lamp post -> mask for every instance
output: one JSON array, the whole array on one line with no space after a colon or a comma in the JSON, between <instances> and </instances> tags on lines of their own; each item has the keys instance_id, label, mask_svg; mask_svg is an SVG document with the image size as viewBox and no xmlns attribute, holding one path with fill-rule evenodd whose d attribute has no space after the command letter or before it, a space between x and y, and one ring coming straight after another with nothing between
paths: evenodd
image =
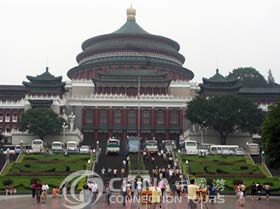
<instances>
[{"instance_id":1,"label":"lamp post","mask_svg":"<svg viewBox=\"0 0 280 209\"><path fill-rule=\"evenodd\" d=\"M10 151L8 147L7 149L6 159L7 165L9 162L9 157L10 159L9 155L10 157L10 152L9 154Z\"/></svg>"},{"instance_id":2,"label":"lamp post","mask_svg":"<svg viewBox=\"0 0 280 209\"><path fill-rule=\"evenodd\" d=\"M190 176L189 171L189 161L187 160L185 161L186 165L186 177L189 183L189 174Z\"/></svg>"},{"instance_id":3,"label":"lamp post","mask_svg":"<svg viewBox=\"0 0 280 209\"><path fill-rule=\"evenodd\" d=\"M64 121L62 126L63 130L63 142L65 145L65 140L66 136L65 138L65 132L68 127L68 126Z\"/></svg>"},{"instance_id":4,"label":"lamp post","mask_svg":"<svg viewBox=\"0 0 280 209\"><path fill-rule=\"evenodd\" d=\"M96 143L96 165L98 163L99 157L99 140L97 140Z\"/></svg>"}]
</instances>

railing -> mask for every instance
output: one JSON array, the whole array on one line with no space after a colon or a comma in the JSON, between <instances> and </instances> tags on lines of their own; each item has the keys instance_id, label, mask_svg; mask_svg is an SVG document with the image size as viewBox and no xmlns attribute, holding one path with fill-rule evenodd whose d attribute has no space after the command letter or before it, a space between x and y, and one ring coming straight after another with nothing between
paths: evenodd
<instances>
[{"instance_id":1,"label":"railing","mask_svg":"<svg viewBox=\"0 0 280 209\"><path fill-rule=\"evenodd\" d=\"M118 101L139 101L137 100L144 101L149 101L160 100L171 101L180 100L185 102L192 99L191 97L176 97L172 95L163 95L165 94L160 95L156 94L155 96L154 94L148 95L140 95L139 99L138 96L130 96L123 94L93 94L89 96L73 96L69 99L76 100L81 100L106 101L111 100Z\"/></svg>"}]
</instances>

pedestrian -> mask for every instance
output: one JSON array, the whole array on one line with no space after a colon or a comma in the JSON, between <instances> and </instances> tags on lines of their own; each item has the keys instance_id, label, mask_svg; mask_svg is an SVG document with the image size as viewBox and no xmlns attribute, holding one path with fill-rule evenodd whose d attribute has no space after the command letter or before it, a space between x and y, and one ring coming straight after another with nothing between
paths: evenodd
<instances>
[{"instance_id":1,"label":"pedestrian","mask_svg":"<svg viewBox=\"0 0 280 209\"><path fill-rule=\"evenodd\" d=\"M87 206L91 201L91 193L90 195L91 191L90 192L89 187L87 183L86 182L83 186L83 191L84 201L86 204Z\"/></svg>"},{"instance_id":2,"label":"pedestrian","mask_svg":"<svg viewBox=\"0 0 280 209\"><path fill-rule=\"evenodd\" d=\"M121 177L124 178L125 176L125 168L123 166L121 169Z\"/></svg>"},{"instance_id":3,"label":"pedestrian","mask_svg":"<svg viewBox=\"0 0 280 209\"><path fill-rule=\"evenodd\" d=\"M239 202L239 206L243 207L245 205L245 201L244 190L243 192L242 188L240 188L238 193L239 197L238 202Z\"/></svg>"},{"instance_id":4,"label":"pedestrian","mask_svg":"<svg viewBox=\"0 0 280 209\"><path fill-rule=\"evenodd\" d=\"M109 183L108 181L105 188L106 199L107 205L110 205L110 198L112 194Z\"/></svg>"},{"instance_id":5,"label":"pedestrian","mask_svg":"<svg viewBox=\"0 0 280 209\"><path fill-rule=\"evenodd\" d=\"M176 192L178 196L179 197L180 197L181 191L181 186L179 182L177 182L176 187Z\"/></svg>"},{"instance_id":6,"label":"pedestrian","mask_svg":"<svg viewBox=\"0 0 280 209\"><path fill-rule=\"evenodd\" d=\"M159 187L161 190L162 194L161 194L163 198L167 185L166 183L162 178L159 183Z\"/></svg>"},{"instance_id":7,"label":"pedestrian","mask_svg":"<svg viewBox=\"0 0 280 209\"><path fill-rule=\"evenodd\" d=\"M213 184L211 182L208 188L209 196L209 200L210 198L211 203L214 203L215 198L216 194L215 188Z\"/></svg>"},{"instance_id":8,"label":"pedestrian","mask_svg":"<svg viewBox=\"0 0 280 209\"><path fill-rule=\"evenodd\" d=\"M261 200L261 195L263 187L262 186L259 182L257 185L257 189L258 199Z\"/></svg>"},{"instance_id":9,"label":"pedestrian","mask_svg":"<svg viewBox=\"0 0 280 209\"><path fill-rule=\"evenodd\" d=\"M34 180L31 185L32 193L32 197L34 200L35 196L36 188L36 183Z\"/></svg>"},{"instance_id":10,"label":"pedestrian","mask_svg":"<svg viewBox=\"0 0 280 209\"><path fill-rule=\"evenodd\" d=\"M254 198L257 199L257 187L255 182L253 182L251 186L251 191L252 201Z\"/></svg>"},{"instance_id":11,"label":"pedestrian","mask_svg":"<svg viewBox=\"0 0 280 209\"><path fill-rule=\"evenodd\" d=\"M105 170L104 166L101 170L102 176L103 178L105 175Z\"/></svg>"},{"instance_id":12,"label":"pedestrian","mask_svg":"<svg viewBox=\"0 0 280 209\"><path fill-rule=\"evenodd\" d=\"M8 185L5 187L6 197L8 195L12 195L12 187L11 189L10 185Z\"/></svg>"},{"instance_id":13,"label":"pedestrian","mask_svg":"<svg viewBox=\"0 0 280 209\"><path fill-rule=\"evenodd\" d=\"M125 180L123 180L122 183L121 188L123 201L123 205L124 207L126 203L127 189L127 184Z\"/></svg>"},{"instance_id":14,"label":"pedestrian","mask_svg":"<svg viewBox=\"0 0 280 209\"><path fill-rule=\"evenodd\" d=\"M48 184L45 182L44 182L42 186L42 187L41 202L44 203L46 203L47 197L48 192L49 188Z\"/></svg>"},{"instance_id":15,"label":"pedestrian","mask_svg":"<svg viewBox=\"0 0 280 209\"><path fill-rule=\"evenodd\" d=\"M197 207L197 203L196 205L197 199L196 190L200 189L198 188L200 187L194 184L195 182L195 180L193 179L190 180L190 185L188 185L188 198L189 208L192 209L196 209Z\"/></svg>"},{"instance_id":16,"label":"pedestrian","mask_svg":"<svg viewBox=\"0 0 280 209\"><path fill-rule=\"evenodd\" d=\"M266 196L266 200L269 200L270 193L271 189L271 185L269 184L265 184L264 187Z\"/></svg>"},{"instance_id":17,"label":"pedestrian","mask_svg":"<svg viewBox=\"0 0 280 209\"><path fill-rule=\"evenodd\" d=\"M110 168L108 168L108 175L111 179L112 177L112 169Z\"/></svg>"},{"instance_id":18,"label":"pedestrian","mask_svg":"<svg viewBox=\"0 0 280 209\"><path fill-rule=\"evenodd\" d=\"M154 186L149 190L153 193L152 194L151 202L153 206L153 209L156 209L158 203L159 205L161 202L160 198L161 196L161 190L155 183ZM161 209L161 204L160 207Z\"/></svg>"},{"instance_id":19,"label":"pedestrian","mask_svg":"<svg viewBox=\"0 0 280 209\"><path fill-rule=\"evenodd\" d=\"M38 181L37 179L36 188L36 200L38 204L40 203L41 199L42 186L39 179Z\"/></svg>"},{"instance_id":20,"label":"pedestrian","mask_svg":"<svg viewBox=\"0 0 280 209\"><path fill-rule=\"evenodd\" d=\"M52 192L52 198L57 198L59 193L59 191L57 187L55 187L57 186L53 187Z\"/></svg>"},{"instance_id":21,"label":"pedestrian","mask_svg":"<svg viewBox=\"0 0 280 209\"><path fill-rule=\"evenodd\" d=\"M244 194L244 198L246 194L246 187L244 183L242 182L240 186L240 187Z\"/></svg>"},{"instance_id":22,"label":"pedestrian","mask_svg":"<svg viewBox=\"0 0 280 209\"><path fill-rule=\"evenodd\" d=\"M137 185L137 189L138 197L142 196L141 195L142 189L142 182L140 178L139 177L136 183Z\"/></svg>"},{"instance_id":23,"label":"pedestrian","mask_svg":"<svg viewBox=\"0 0 280 209\"><path fill-rule=\"evenodd\" d=\"M117 176L117 170L116 167L113 171L113 175L115 179Z\"/></svg>"},{"instance_id":24,"label":"pedestrian","mask_svg":"<svg viewBox=\"0 0 280 209\"><path fill-rule=\"evenodd\" d=\"M98 189L98 187L96 183L94 182L92 182L91 191L92 189L92 202L95 202L97 197Z\"/></svg>"}]
</instances>

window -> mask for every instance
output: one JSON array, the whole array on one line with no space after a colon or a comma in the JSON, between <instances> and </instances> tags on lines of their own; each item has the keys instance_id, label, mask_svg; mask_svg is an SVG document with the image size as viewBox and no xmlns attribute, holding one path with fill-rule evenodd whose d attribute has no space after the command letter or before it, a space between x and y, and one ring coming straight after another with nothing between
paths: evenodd
<instances>
[{"instance_id":1,"label":"window","mask_svg":"<svg viewBox=\"0 0 280 209\"><path fill-rule=\"evenodd\" d=\"M6 112L5 118L5 122L10 122L10 113L9 112L10 111Z\"/></svg>"},{"instance_id":2,"label":"window","mask_svg":"<svg viewBox=\"0 0 280 209\"><path fill-rule=\"evenodd\" d=\"M84 113L85 115L85 124L92 124L93 122L93 110L88 110L90 109L84 111L86 112Z\"/></svg>"},{"instance_id":3,"label":"window","mask_svg":"<svg viewBox=\"0 0 280 209\"><path fill-rule=\"evenodd\" d=\"M108 111L106 110L100 110L99 115L99 126L107 126L108 124Z\"/></svg>"},{"instance_id":4,"label":"window","mask_svg":"<svg viewBox=\"0 0 280 209\"><path fill-rule=\"evenodd\" d=\"M179 124L179 118L178 111L176 110L172 110L170 113L170 126L175 127L177 127Z\"/></svg>"},{"instance_id":5,"label":"window","mask_svg":"<svg viewBox=\"0 0 280 209\"><path fill-rule=\"evenodd\" d=\"M116 126L120 126L122 123L122 114L121 110L113 110L113 125Z\"/></svg>"},{"instance_id":6,"label":"window","mask_svg":"<svg viewBox=\"0 0 280 209\"><path fill-rule=\"evenodd\" d=\"M157 110L156 113L156 126L164 126L165 124L165 111L163 110Z\"/></svg>"},{"instance_id":7,"label":"window","mask_svg":"<svg viewBox=\"0 0 280 209\"><path fill-rule=\"evenodd\" d=\"M128 110L128 126L134 126L132 127L136 126L136 110Z\"/></svg>"},{"instance_id":8,"label":"window","mask_svg":"<svg viewBox=\"0 0 280 209\"><path fill-rule=\"evenodd\" d=\"M142 113L142 125L145 127L150 126L150 111L148 110L144 110Z\"/></svg>"},{"instance_id":9,"label":"window","mask_svg":"<svg viewBox=\"0 0 280 209\"><path fill-rule=\"evenodd\" d=\"M12 122L17 122L17 112L13 112Z\"/></svg>"}]
</instances>

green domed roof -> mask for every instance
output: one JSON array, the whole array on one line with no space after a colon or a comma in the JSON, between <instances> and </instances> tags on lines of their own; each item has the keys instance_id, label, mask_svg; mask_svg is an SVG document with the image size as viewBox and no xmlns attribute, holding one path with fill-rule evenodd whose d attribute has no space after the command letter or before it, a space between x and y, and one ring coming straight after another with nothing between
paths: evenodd
<instances>
[{"instance_id":1,"label":"green domed roof","mask_svg":"<svg viewBox=\"0 0 280 209\"><path fill-rule=\"evenodd\" d=\"M137 24L135 20L127 20L127 21L121 28L114 32L112 33L117 33L115 34L122 33L143 34L149 34L149 33L145 31L142 27Z\"/></svg>"}]
</instances>

